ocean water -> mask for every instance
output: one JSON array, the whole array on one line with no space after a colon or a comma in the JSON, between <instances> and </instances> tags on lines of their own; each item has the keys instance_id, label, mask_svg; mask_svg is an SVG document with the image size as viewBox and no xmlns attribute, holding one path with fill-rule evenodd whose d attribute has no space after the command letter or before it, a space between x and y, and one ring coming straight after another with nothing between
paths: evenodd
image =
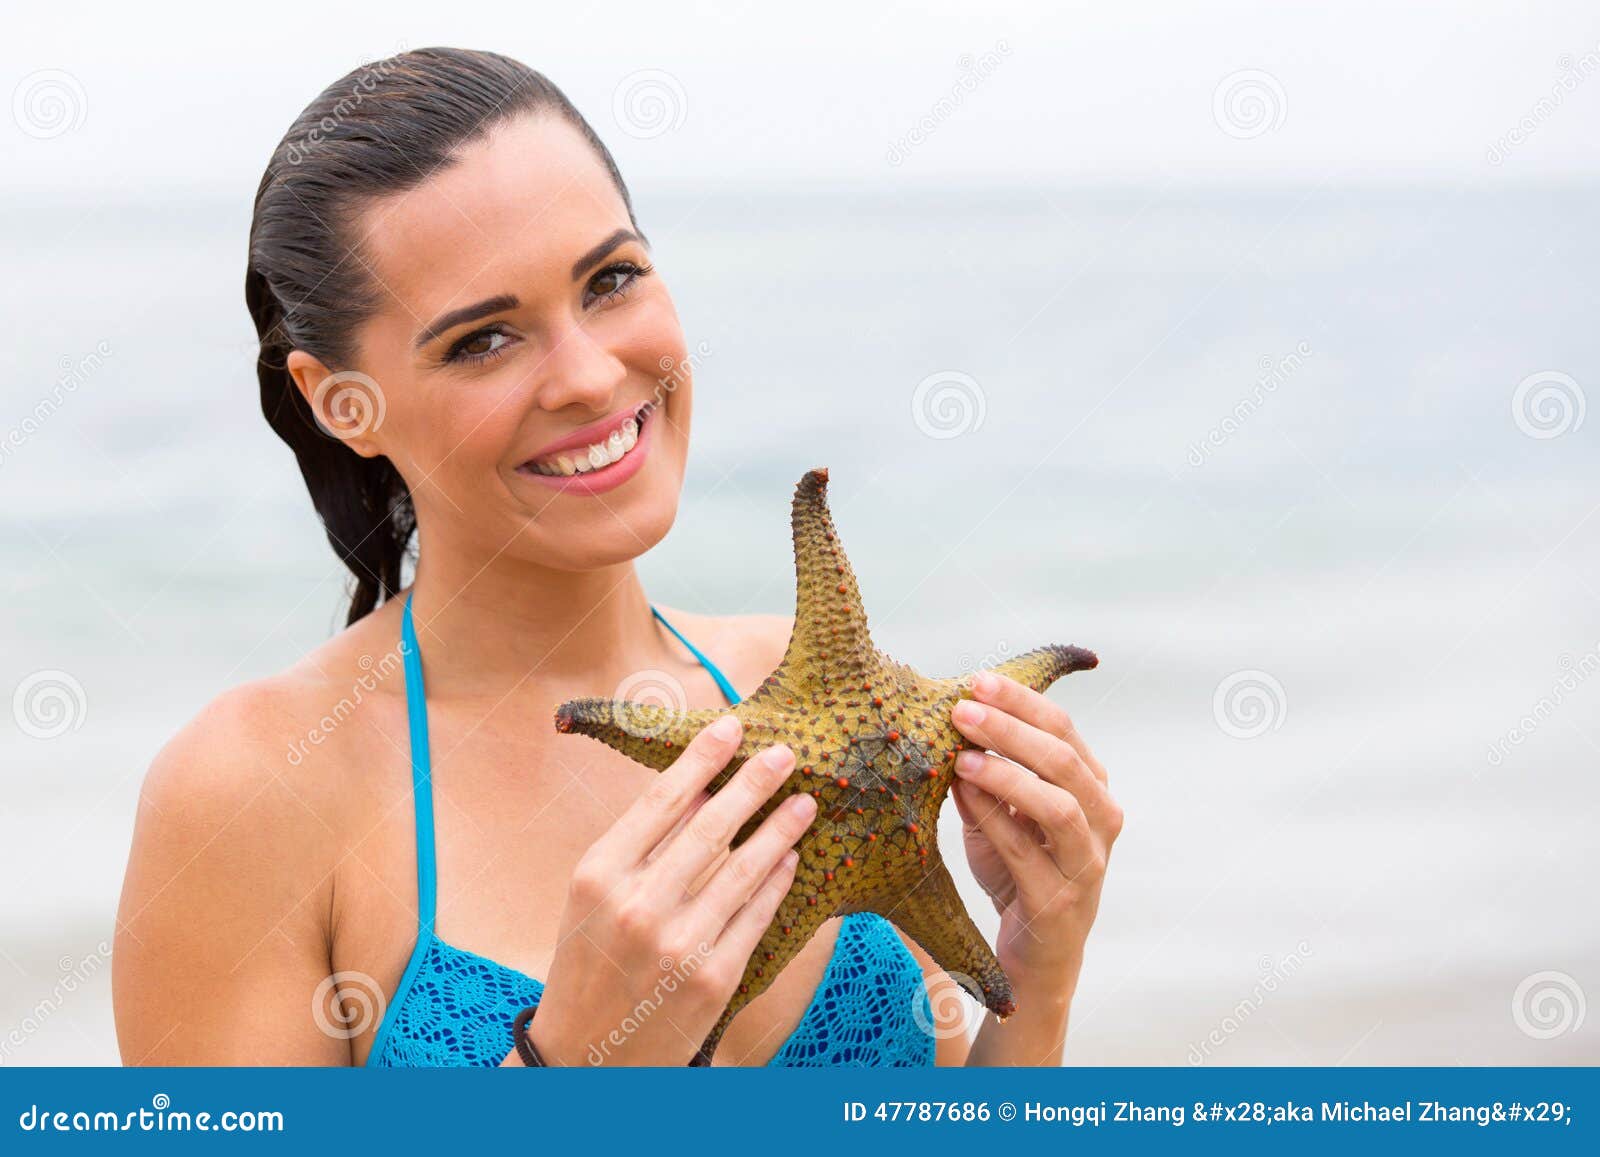
<instances>
[{"instance_id":1,"label":"ocean water","mask_svg":"<svg viewBox=\"0 0 1600 1157\"><path fill-rule=\"evenodd\" d=\"M884 649L930 673L949 673L1052 640L1093 646L1102 665L1053 689L1107 764L1129 821L1112 861L1072 1020L1070 1064L1600 1062L1600 931L1592 895L1600 874L1600 417L1585 414L1600 392L1600 238L1592 188L1210 191L1173 187L1022 189L899 198L849 193L635 193L698 358L693 457L679 525L641 564L653 598L702 611L789 609L788 495L806 467L830 466L834 512ZM259 418L241 290L247 197L231 202L7 205L0 352L0 672L7 697L38 695L42 673L66 689L64 718L0 714L0 1064L115 1063L106 954L141 772L164 739L220 689L280 669L337 627L342 586L288 455Z\"/></svg>"}]
</instances>

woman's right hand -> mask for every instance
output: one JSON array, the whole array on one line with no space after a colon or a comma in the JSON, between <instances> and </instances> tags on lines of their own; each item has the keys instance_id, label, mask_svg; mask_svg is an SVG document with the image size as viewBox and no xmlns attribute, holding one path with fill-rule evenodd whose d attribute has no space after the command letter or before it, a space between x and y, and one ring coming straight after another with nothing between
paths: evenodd
<instances>
[{"instance_id":1,"label":"woman's right hand","mask_svg":"<svg viewBox=\"0 0 1600 1157\"><path fill-rule=\"evenodd\" d=\"M768 748L747 761L715 795L706 796L704 788L737 751L743 731L739 718L729 713L700 731L678 758L586 852L574 870L561 923L560 939L529 1036L546 1064L684 1065L694 1056L733 995L749 959L792 883L797 859L793 846L815 817L817 804L808 793L791 796L692 893L695 882L727 850L736 832L786 780L794 765L794 754L785 744Z\"/></svg>"}]
</instances>

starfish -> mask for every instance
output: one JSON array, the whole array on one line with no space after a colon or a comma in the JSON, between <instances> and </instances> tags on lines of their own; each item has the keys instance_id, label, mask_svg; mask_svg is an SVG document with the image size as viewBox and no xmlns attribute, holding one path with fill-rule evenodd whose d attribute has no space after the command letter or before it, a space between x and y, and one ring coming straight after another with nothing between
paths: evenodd
<instances>
[{"instance_id":1,"label":"starfish","mask_svg":"<svg viewBox=\"0 0 1600 1157\"><path fill-rule=\"evenodd\" d=\"M800 859L792 885L744 970L739 986L693 1062L706 1065L735 1013L765 990L822 924L835 915L866 911L883 915L924 948L934 961L1002 1020L1016 1009L1010 981L965 909L935 841L938 814L954 780L954 756L972 744L954 727L950 713L958 698L970 698L971 676L933 680L894 660L874 646L854 573L839 541L827 503L827 469L806 472L796 488L791 511L798 601L786 656L755 692L731 707L745 727L738 751L707 787L714 793L750 758L773 744L786 743L797 759L790 777L734 837L741 844L788 795L807 791L819 800L817 816L798 844ZM698 732L725 712L582 697L559 705L554 721L558 732L587 734L657 772L669 767ZM1096 667L1096 655L1079 647L1050 644L988 668L1040 692L1067 673Z\"/></svg>"}]
</instances>

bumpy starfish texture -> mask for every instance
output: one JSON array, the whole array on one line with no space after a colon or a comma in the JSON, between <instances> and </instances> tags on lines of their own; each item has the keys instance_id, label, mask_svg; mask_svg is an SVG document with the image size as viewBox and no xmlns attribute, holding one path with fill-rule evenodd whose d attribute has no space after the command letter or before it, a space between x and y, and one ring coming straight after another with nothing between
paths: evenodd
<instances>
[{"instance_id":1,"label":"bumpy starfish texture","mask_svg":"<svg viewBox=\"0 0 1600 1157\"><path fill-rule=\"evenodd\" d=\"M735 836L739 844L789 795L806 791L818 799L818 815L798 845L800 859L792 885L746 967L739 987L692 1063L707 1064L734 1014L765 990L822 924L835 915L870 910L891 920L1001 1019L1016 1010L1010 981L967 913L936 845L937 816L954 780L954 756L972 745L954 726L950 714L957 700L970 697L971 677L932 680L875 648L852 568L839 542L826 500L826 468L811 470L799 481L791 508L798 605L785 659L754 692L730 709L745 725L741 746L707 789L718 791L748 758L777 743L788 744L797 757L793 774ZM681 709L629 701L582 697L558 706L556 729L588 735L658 772L670 766L694 736L725 711ZM1066 673L1095 667L1096 655L1076 646L1050 645L1023 654L990 668L1040 692Z\"/></svg>"}]
</instances>

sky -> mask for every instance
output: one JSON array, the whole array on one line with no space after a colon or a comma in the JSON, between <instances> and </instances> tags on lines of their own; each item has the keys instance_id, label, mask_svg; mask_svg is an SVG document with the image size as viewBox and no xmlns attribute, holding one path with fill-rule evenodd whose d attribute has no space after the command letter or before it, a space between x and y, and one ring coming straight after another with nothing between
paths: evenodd
<instances>
[{"instance_id":1,"label":"sky","mask_svg":"<svg viewBox=\"0 0 1600 1157\"><path fill-rule=\"evenodd\" d=\"M494 49L522 59L560 85L612 148L629 182L657 187L754 186L885 188L1172 182L1232 186L1265 184L1574 181L1600 176L1600 9L1590 0L1459 3L1158 3L1135 5L1015 3L808 4L801 15L781 5L643 4L628 0L597 6L433 3L95 6L68 2L18 6L0 43L0 80L12 97L12 117L0 127L0 198L155 198L188 192L226 196L253 189L272 146L317 91L364 62L404 49L441 43Z\"/></svg>"}]
</instances>

